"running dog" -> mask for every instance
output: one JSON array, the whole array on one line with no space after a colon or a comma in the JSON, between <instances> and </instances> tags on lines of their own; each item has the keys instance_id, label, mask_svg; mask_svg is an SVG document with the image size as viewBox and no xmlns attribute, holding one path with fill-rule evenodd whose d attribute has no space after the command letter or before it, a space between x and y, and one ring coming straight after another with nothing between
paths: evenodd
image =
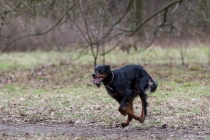
<instances>
[{"instance_id":1,"label":"running dog","mask_svg":"<svg viewBox=\"0 0 210 140\"><path fill-rule=\"evenodd\" d=\"M147 100L146 102L147 97L146 93L147 89L150 89L150 92L154 92L157 88L157 82L154 82L150 75L146 72L142 66L138 65L127 65L121 68L111 71L110 66L108 65L100 65L95 67L94 73L92 75L94 84L98 87L100 87L101 83L103 83L109 95L117 101L120 105L118 109L118 110L121 114L125 116L128 115L127 121L125 123L121 123L121 126L124 127L128 126L130 122L133 118L141 123L143 123L147 114L147 104L148 106ZM133 101L135 97L136 97L139 96L141 100L142 105L142 109L140 117L134 114Z\"/></svg>"}]
</instances>

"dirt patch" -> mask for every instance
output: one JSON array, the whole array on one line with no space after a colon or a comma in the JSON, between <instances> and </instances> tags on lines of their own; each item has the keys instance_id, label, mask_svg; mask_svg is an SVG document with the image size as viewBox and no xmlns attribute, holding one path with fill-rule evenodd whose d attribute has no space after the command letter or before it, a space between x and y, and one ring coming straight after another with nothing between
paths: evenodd
<instances>
[{"instance_id":1,"label":"dirt patch","mask_svg":"<svg viewBox=\"0 0 210 140\"><path fill-rule=\"evenodd\" d=\"M201 130L193 128L192 129L188 128L164 128L160 127L160 128L156 127L146 128L137 128L139 127L134 128L130 127L124 128L116 128L118 127L111 128L107 128L100 126L86 126L79 124L73 125L75 124L69 124L47 125L34 125L30 124L20 125L13 125L1 124L0 127L0 132L3 136L4 137L8 137L15 134L16 135L28 136L31 135L38 135L55 136L57 137L61 135L66 137L75 138L81 137L84 138L92 138L96 137L113 139L124 138L133 139L140 138L144 138L165 139L170 138L174 139L179 138L187 139L185 138L194 139L209 139L210 137L210 132L207 130Z\"/></svg>"}]
</instances>

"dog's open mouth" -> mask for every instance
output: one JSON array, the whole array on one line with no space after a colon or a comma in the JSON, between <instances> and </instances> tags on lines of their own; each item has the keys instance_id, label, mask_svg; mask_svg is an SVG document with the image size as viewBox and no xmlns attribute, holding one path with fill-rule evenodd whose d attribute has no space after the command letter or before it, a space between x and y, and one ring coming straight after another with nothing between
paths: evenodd
<instances>
[{"instance_id":1,"label":"dog's open mouth","mask_svg":"<svg viewBox=\"0 0 210 140\"><path fill-rule=\"evenodd\" d=\"M99 88L101 81L102 83L103 78L99 77L97 77L93 79L94 84L96 84Z\"/></svg>"},{"instance_id":2,"label":"dog's open mouth","mask_svg":"<svg viewBox=\"0 0 210 140\"><path fill-rule=\"evenodd\" d=\"M99 89L101 82L103 82L103 81L106 77L106 75L104 74L97 74L93 73L92 75L93 79L93 82Z\"/></svg>"}]
</instances>

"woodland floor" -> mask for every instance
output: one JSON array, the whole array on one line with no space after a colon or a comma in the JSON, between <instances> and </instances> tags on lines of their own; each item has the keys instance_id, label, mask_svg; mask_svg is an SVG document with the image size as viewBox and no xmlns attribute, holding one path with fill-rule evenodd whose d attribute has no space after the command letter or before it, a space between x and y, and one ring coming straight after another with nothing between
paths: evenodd
<instances>
[{"instance_id":1,"label":"woodland floor","mask_svg":"<svg viewBox=\"0 0 210 140\"><path fill-rule=\"evenodd\" d=\"M62 62L62 63L54 65L55 64L37 66L30 68L18 68L1 70L0 77L0 140L9 139L130 139L206 139L210 139L210 67L205 64L192 63L184 66L173 64L144 64L143 66L154 79L159 81L159 85L157 91L152 94L148 94L148 113L144 125L134 120L127 128L122 128L118 125L127 119L117 111L118 105L112 98L108 96L103 86L98 89L92 82L91 74L93 70L92 66L88 65L80 65ZM134 103L135 113L139 114L141 110L141 104L140 99L136 99ZM110 68L114 69L123 66L112 64Z\"/></svg>"}]
</instances>

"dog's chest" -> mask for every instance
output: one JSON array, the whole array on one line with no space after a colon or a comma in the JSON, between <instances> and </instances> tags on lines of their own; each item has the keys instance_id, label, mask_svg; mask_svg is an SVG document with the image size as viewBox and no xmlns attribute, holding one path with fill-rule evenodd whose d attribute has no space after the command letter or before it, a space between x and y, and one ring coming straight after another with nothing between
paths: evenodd
<instances>
[{"instance_id":1,"label":"dog's chest","mask_svg":"<svg viewBox=\"0 0 210 140\"><path fill-rule=\"evenodd\" d=\"M123 92L119 91L114 90L116 89L111 88L111 89L108 87L106 87L107 92L112 98L116 98L124 96Z\"/></svg>"}]
</instances>

